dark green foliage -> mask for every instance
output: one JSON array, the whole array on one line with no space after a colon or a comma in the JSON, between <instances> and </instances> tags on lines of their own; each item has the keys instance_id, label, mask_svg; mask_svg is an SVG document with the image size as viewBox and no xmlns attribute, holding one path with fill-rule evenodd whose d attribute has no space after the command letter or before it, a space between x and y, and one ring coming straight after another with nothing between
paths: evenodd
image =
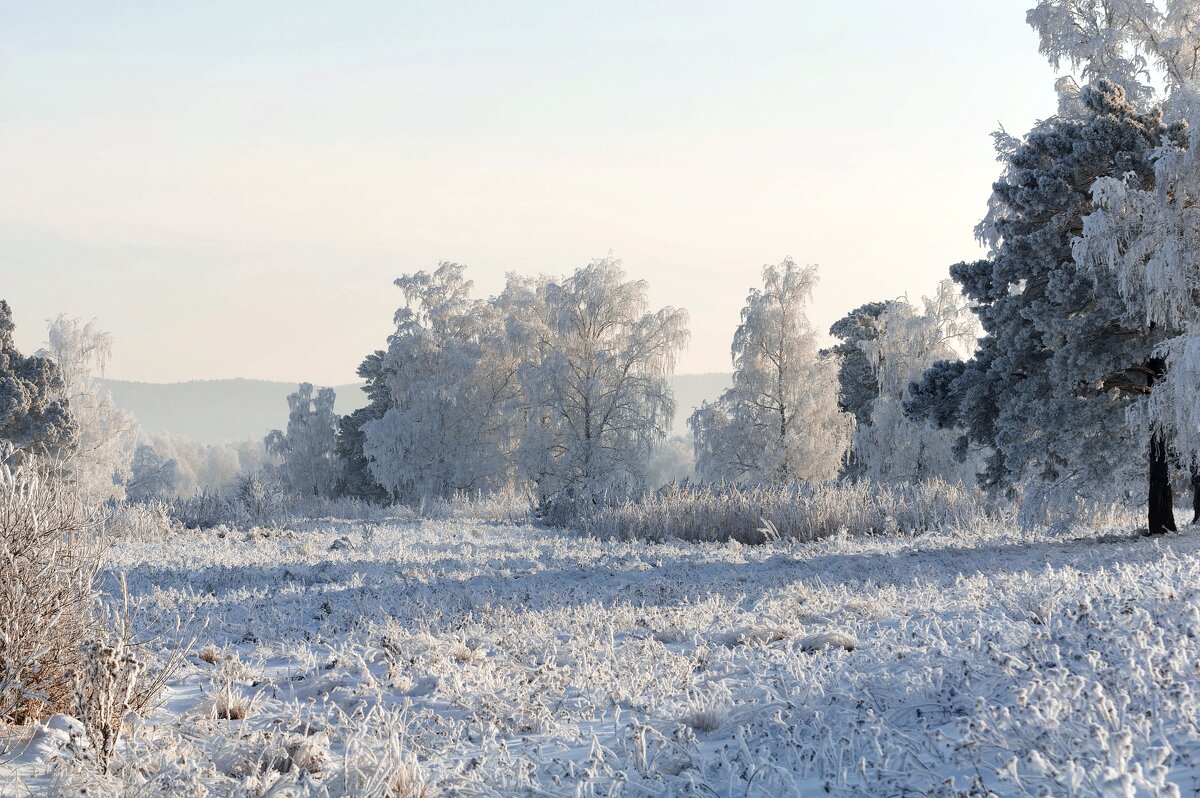
<instances>
[{"instance_id":1,"label":"dark green foliage","mask_svg":"<svg viewBox=\"0 0 1200 798\"><path fill-rule=\"evenodd\" d=\"M853 414L858 425L870 425L872 404L879 395L879 384L870 361L859 346L862 342L875 340L883 333L879 322L891 302L884 301L867 303L852 311L830 327L830 334L839 339L840 343L823 352L837 354L841 360L839 371L839 403L842 410Z\"/></svg>"},{"instance_id":2,"label":"dark green foliage","mask_svg":"<svg viewBox=\"0 0 1200 798\"><path fill-rule=\"evenodd\" d=\"M337 454L343 464L343 474L340 489L341 495L383 503L390 499L388 491L375 480L371 473L364 452L364 434L362 428L367 422L380 419L387 411L390 395L386 380L383 351L376 351L366 357L357 370L358 376L366 381L362 389L367 394L369 401L367 405L339 419Z\"/></svg>"},{"instance_id":3,"label":"dark green foliage","mask_svg":"<svg viewBox=\"0 0 1200 798\"><path fill-rule=\"evenodd\" d=\"M1146 362L1158 341L1130 320L1111 273L1097 274L1074 263L1071 247L1092 207L1090 189L1098 177L1133 175L1145 188L1153 184L1152 150L1172 132L1157 114L1137 114L1118 86L1102 81L1083 91L1084 118L1054 118L1042 123L1005 156L1007 169L994 188L991 211L979 230L993 251L988 259L952 266L951 275L971 300L985 334L975 357L962 364L938 364L914 387L905 409L911 417L965 429L971 443L992 449L982 481L992 487L1009 488L1030 474L1055 483L1074 481L1106 489L1145 469L1147 448L1126 425L1124 412L1139 393L1130 382L1129 371Z\"/></svg>"},{"instance_id":4,"label":"dark green foliage","mask_svg":"<svg viewBox=\"0 0 1200 798\"><path fill-rule=\"evenodd\" d=\"M62 374L57 364L45 357L25 356L16 350L13 335L15 327L8 302L0 299L0 439L12 445L15 450L49 458L63 457L75 449L78 441L78 428L65 398Z\"/></svg>"}]
</instances>

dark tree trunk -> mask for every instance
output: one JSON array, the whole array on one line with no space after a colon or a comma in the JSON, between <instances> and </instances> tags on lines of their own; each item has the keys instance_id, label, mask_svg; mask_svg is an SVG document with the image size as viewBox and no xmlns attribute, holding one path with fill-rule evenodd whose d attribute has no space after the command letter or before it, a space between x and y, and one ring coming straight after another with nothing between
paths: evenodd
<instances>
[{"instance_id":1,"label":"dark tree trunk","mask_svg":"<svg viewBox=\"0 0 1200 798\"><path fill-rule=\"evenodd\" d=\"M1200 466L1193 460L1190 466L1190 472L1191 484L1193 495L1193 508L1194 514L1192 522L1194 524L1200 523Z\"/></svg>"},{"instance_id":2,"label":"dark tree trunk","mask_svg":"<svg viewBox=\"0 0 1200 798\"><path fill-rule=\"evenodd\" d=\"M1173 513L1173 497L1170 479L1170 461L1167 444L1161 432L1153 431L1151 437L1150 445L1148 533L1152 535L1163 534L1169 531L1177 531Z\"/></svg>"},{"instance_id":3,"label":"dark tree trunk","mask_svg":"<svg viewBox=\"0 0 1200 798\"><path fill-rule=\"evenodd\" d=\"M1173 495L1170 478L1170 454L1167 442L1161 431L1151 427L1149 459L1148 535L1156 535L1176 531L1173 509ZM1152 390L1155 380L1164 372L1166 364L1163 358L1153 358L1148 362L1147 385L1147 394Z\"/></svg>"}]
</instances>

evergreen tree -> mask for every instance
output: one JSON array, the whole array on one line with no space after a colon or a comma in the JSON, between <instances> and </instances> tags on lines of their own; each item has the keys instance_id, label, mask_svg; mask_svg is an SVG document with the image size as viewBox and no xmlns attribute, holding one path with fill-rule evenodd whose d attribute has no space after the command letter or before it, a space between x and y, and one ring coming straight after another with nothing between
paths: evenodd
<instances>
[{"instance_id":1,"label":"evergreen tree","mask_svg":"<svg viewBox=\"0 0 1200 798\"><path fill-rule=\"evenodd\" d=\"M830 334L841 342L821 352L822 356L833 355L839 358L838 382L840 387L839 402L841 409L854 415L856 424L870 424L870 412L872 404L879 394L879 384L872 364L862 347L862 343L876 340L884 332L881 320L892 302L884 301L864 304L830 326Z\"/></svg>"},{"instance_id":2,"label":"evergreen tree","mask_svg":"<svg viewBox=\"0 0 1200 798\"><path fill-rule=\"evenodd\" d=\"M854 416L857 431L871 424L871 411L879 392L879 383L872 364L862 347L863 343L875 340L882 332L880 319L890 305L889 301L865 303L837 321L830 328L830 335L838 339L839 343L821 352L822 357L833 356L839 359L838 380L839 388L838 401L840 409ZM863 465L853 447L847 456L840 477L853 479L862 476Z\"/></svg>"},{"instance_id":3,"label":"evergreen tree","mask_svg":"<svg viewBox=\"0 0 1200 798\"><path fill-rule=\"evenodd\" d=\"M911 421L903 411L903 402L910 397L910 386L932 364L941 360L955 360L974 349L977 325L963 298L950 280L943 280L935 297L923 297L923 311L903 300L892 301L875 321L873 337L859 342L858 347L877 384L877 395L869 404L869 423L856 425L853 448L854 458L862 475L876 481L917 481L938 478L953 482L975 479L976 458L961 457L957 440L959 433L953 429L937 429L928 424Z\"/></svg>"},{"instance_id":4,"label":"evergreen tree","mask_svg":"<svg viewBox=\"0 0 1200 798\"><path fill-rule=\"evenodd\" d=\"M1161 336L1131 326L1115 277L1075 263L1071 247L1092 207L1091 190L1098 177L1128 174L1144 188L1153 184L1152 151L1169 132L1158 114L1139 114L1118 85L1102 80L1081 93L1081 118L1056 117L1039 124L1022 142L1010 143L1001 153L1007 169L994 187L990 213L977 231L990 248L989 259L953 266L950 273L972 302L985 334L973 359L960 364L938 363L913 388L905 409L912 417L963 428L971 442L992 449L981 481L988 486L1009 488L1032 476L1060 497L1118 493L1147 470L1146 448L1125 422L1127 409L1142 396L1154 368L1153 352Z\"/></svg>"},{"instance_id":5,"label":"evergreen tree","mask_svg":"<svg viewBox=\"0 0 1200 798\"><path fill-rule=\"evenodd\" d=\"M24 356L16 349L13 334L15 328L10 307L6 301L0 299L0 439L10 443L16 451L44 457L61 458L70 454L78 445L78 427L65 396L62 371L52 359L38 356Z\"/></svg>"},{"instance_id":6,"label":"evergreen tree","mask_svg":"<svg viewBox=\"0 0 1200 798\"><path fill-rule=\"evenodd\" d=\"M342 495L380 503L387 502L390 493L372 475L364 449L366 437L363 428L368 422L380 420L387 411L389 403L388 373L384 361L385 351L377 350L366 357L358 368L357 375L365 381L362 390L367 394L368 404L338 419L337 455L343 466L343 473L338 492Z\"/></svg>"}]
</instances>

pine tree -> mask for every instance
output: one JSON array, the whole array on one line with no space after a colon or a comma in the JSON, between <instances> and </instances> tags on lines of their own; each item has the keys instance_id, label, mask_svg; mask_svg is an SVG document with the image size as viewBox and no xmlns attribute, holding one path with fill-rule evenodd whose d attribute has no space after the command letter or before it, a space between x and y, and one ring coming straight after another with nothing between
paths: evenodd
<instances>
[{"instance_id":1,"label":"pine tree","mask_svg":"<svg viewBox=\"0 0 1200 798\"><path fill-rule=\"evenodd\" d=\"M832 356L838 358L839 408L855 417L856 434L862 434L863 428L870 425L872 408L879 394L879 383L872 364L862 347L863 343L875 340L882 332L881 318L891 303L884 301L868 303L856 308L831 326L830 335L839 339L839 343L821 352L822 357ZM864 466L855 446L848 453L839 476L844 479L855 479L862 476Z\"/></svg>"},{"instance_id":2,"label":"pine tree","mask_svg":"<svg viewBox=\"0 0 1200 798\"><path fill-rule=\"evenodd\" d=\"M364 450L366 438L363 428L367 423L381 419L389 408L390 390L388 386L389 374L384 365L385 351L378 350L366 356L356 373L364 382L362 389L368 396L368 404L339 419L338 424L337 455L343 466L342 480L337 491L342 495L384 504L389 498L389 492L374 477Z\"/></svg>"},{"instance_id":3,"label":"pine tree","mask_svg":"<svg viewBox=\"0 0 1200 798\"><path fill-rule=\"evenodd\" d=\"M912 482L938 478L954 482L974 479L978 458L966 458L958 447L959 430L940 429L910 420L903 411L903 402L910 397L910 385L938 360L958 360L960 355L974 350L977 325L963 298L949 280L944 280L934 298L924 297L922 310L903 300L890 301L875 322L874 336L859 342L858 347L878 387L876 396L868 405L869 423L856 426L853 449L862 476L882 482L908 481Z\"/></svg>"},{"instance_id":4,"label":"pine tree","mask_svg":"<svg viewBox=\"0 0 1200 798\"><path fill-rule=\"evenodd\" d=\"M1031 477L1063 498L1119 493L1147 470L1147 448L1125 422L1127 409L1144 394L1160 335L1131 327L1115 277L1075 263L1071 247L1092 207L1091 190L1098 177L1129 174L1141 186L1153 185L1152 151L1170 132L1158 114L1138 114L1118 85L1102 80L1080 93L1082 118L1055 117L1040 124L1023 140L1001 151L1007 169L994 187L991 210L977 232L990 248L989 259L953 266L950 273L972 302L984 332L977 354L964 364L938 363L914 388L905 408L912 417L963 428L971 442L992 449L982 480L988 486L1008 489Z\"/></svg>"},{"instance_id":5,"label":"pine tree","mask_svg":"<svg viewBox=\"0 0 1200 798\"><path fill-rule=\"evenodd\" d=\"M24 356L16 349L13 334L15 328L10 307L6 301L0 299L0 439L11 444L16 451L54 459L68 456L78 446L78 426L65 395L62 371L52 359L38 356Z\"/></svg>"},{"instance_id":6,"label":"pine tree","mask_svg":"<svg viewBox=\"0 0 1200 798\"><path fill-rule=\"evenodd\" d=\"M870 425L871 406L879 395L879 383L873 365L862 347L862 343L876 340L883 332L882 317L893 302L882 301L864 304L849 313L830 327L829 334L841 342L821 352L822 356L835 355L840 361L838 374L839 392L839 404L842 410L853 414L857 425Z\"/></svg>"}]
</instances>

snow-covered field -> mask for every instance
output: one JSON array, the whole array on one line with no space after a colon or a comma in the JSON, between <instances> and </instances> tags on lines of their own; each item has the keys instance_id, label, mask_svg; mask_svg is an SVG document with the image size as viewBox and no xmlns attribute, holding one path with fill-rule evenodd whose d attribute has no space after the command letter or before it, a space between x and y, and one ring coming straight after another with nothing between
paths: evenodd
<instances>
[{"instance_id":1,"label":"snow-covered field","mask_svg":"<svg viewBox=\"0 0 1200 798\"><path fill-rule=\"evenodd\" d=\"M0 768L0 794L217 796L646 795L1194 795L1200 788L1200 538L1194 529L1164 540L1028 535L985 527L910 537L836 538L813 544L768 546L612 543L531 527L469 520L379 523L327 520L294 529L246 532L180 531L161 541L117 543L108 567L126 572L135 621L161 627L177 612L193 622L196 641L155 712L129 729L110 776L101 778L70 754L71 720L57 716L11 744Z\"/></svg>"}]
</instances>

